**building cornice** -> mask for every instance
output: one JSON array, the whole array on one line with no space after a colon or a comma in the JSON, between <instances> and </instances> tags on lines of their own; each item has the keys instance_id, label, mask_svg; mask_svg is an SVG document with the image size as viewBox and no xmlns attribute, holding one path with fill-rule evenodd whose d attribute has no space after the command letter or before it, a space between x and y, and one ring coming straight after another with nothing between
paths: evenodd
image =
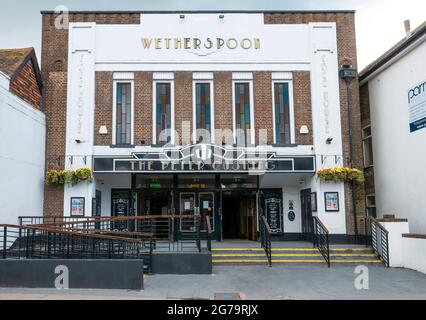
<instances>
[{"instance_id":1,"label":"building cornice","mask_svg":"<svg viewBox=\"0 0 426 320\"><path fill-rule=\"evenodd\" d=\"M348 13L353 14L357 11L353 10L178 10L174 11L164 10L165 11L157 10L145 10L143 11L139 10L133 11L69 11L70 14L251 14L270 13L281 14L279 13L296 14L315 14L328 13L335 14ZM42 10L40 14L54 14L58 12L50 10Z\"/></svg>"}]
</instances>

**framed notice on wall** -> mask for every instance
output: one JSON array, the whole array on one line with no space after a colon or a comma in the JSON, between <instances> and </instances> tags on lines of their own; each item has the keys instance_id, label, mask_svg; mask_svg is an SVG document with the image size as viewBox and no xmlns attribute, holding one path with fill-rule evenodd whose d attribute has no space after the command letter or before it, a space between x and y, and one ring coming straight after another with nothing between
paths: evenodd
<instances>
[{"instance_id":1,"label":"framed notice on wall","mask_svg":"<svg viewBox=\"0 0 426 320\"><path fill-rule=\"evenodd\" d=\"M84 216L85 208L85 198L83 197L73 197L71 198L70 215L73 216Z\"/></svg>"},{"instance_id":2,"label":"framed notice on wall","mask_svg":"<svg viewBox=\"0 0 426 320\"><path fill-rule=\"evenodd\" d=\"M337 192L326 192L324 193L325 201L325 211L328 212L338 212L339 210L339 193Z\"/></svg>"}]
</instances>

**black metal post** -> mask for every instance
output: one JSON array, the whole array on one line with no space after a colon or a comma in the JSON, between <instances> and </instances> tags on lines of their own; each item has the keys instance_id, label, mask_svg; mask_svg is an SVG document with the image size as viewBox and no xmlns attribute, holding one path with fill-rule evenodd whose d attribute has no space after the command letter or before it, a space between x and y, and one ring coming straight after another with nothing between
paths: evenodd
<instances>
[{"instance_id":1,"label":"black metal post","mask_svg":"<svg viewBox=\"0 0 426 320\"><path fill-rule=\"evenodd\" d=\"M51 245L50 232L47 232L47 255L49 259L51 255Z\"/></svg>"},{"instance_id":2,"label":"black metal post","mask_svg":"<svg viewBox=\"0 0 426 320\"><path fill-rule=\"evenodd\" d=\"M202 216L198 215L197 214L196 221L196 227L197 237L196 242L198 251L201 252L201 235L200 228L201 228L200 217Z\"/></svg>"},{"instance_id":3,"label":"black metal post","mask_svg":"<svg viewBox=\"0 0 426 320\"><path fill-rule=\"evenodd\" d=\"M329 241L329 234L326 234L327 250L327 260L328 266L330 269L330 256Z\"/></svg>"},{"instance_id":4,"label":"black metal post","mask_svg":"<svg viewBox=\"0 0 426 320\"><path fill-rule=\"evenodd\" d=\"M6 246L7 242L7 227L6 225L3 229L3 259L6 259L6 252L7 244Z\"/></svg>"},{"instance_id":5,"label":"black metal post","mask_svg":"<svg viewBox=\"0 0 426 320\"><path fill-rule=\"evenodd\" d=\"M313 244L313 248L317 247L316 246L317 239L316 234L317 227L316 225L316 221L314 217L313 220L313 242L312 240Z\"/></svg>"},{"instance_id":6,"label":"black metal post","mask_svg":"<svg viewBox=\"0 0 426 320\"><path fill-rule=\"evenodd\" d=\"M343 65L339 72L340 78L344 80L346 84L347 97L348 109L348 123L349 145L349 165L352 169L354 165L353 160L353 144L352 121L352 98L350 90L350 85L352 81L356 78L356 70L350 65ZM358 227L357 220L356 197L356 192L355 183L352 181L351 185L352 205L354 223L354 227L355 239L358 240Z\"/></svg>"}]
</instances>

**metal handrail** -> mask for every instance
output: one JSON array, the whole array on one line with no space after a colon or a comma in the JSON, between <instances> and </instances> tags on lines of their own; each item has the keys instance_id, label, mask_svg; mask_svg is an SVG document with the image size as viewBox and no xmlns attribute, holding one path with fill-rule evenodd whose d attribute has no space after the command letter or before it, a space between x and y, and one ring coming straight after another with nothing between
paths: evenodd
<instances>
[{"instance_id":1,"label":"metal handrail","mask_svg":"<svg viewBox=\"0 0 426 320\"><path fill-rule=\"evenodd\" d=\"M390 266L389 251L389 232L378 220L373 217L369 217L370 222L371 234L371 239L372 247L374 251L384 263L388 267Z\"/></svg>"},{"instance_id":2,"label":"metal handrail","mask_svg":"<svg viewBox=\"0 0 426 320\"><path fill-rule=\"evenodd\" d=\"M212 247L211 248L212 234L213 232L211 226L210 217L206 215L205 217L207 230L207 247L208 251L211 251Z\"/></svg>"},{"instance_id":3,"label":"metal handrail","mask_svg":"<svg viewBox=\"0 0 426 320\"><path fill-rule=\"evenodd\" d=\"M112 236L122 236L126 238L141 238L139 239L150 238L154 236L155 235L151 232L141 232L121 231L111 230L93 229L85 228L85 229L69 227L52 226L48 225L49 226L43 226L42 228L48 229L53 231L60 230L68 231L86 234L96 234Z\"/></svg>"},{"instance_id":4,"label":"metal handrail","mask_svg":"<svg viewBox=\"0 0 426 320\"><path fill-rule=\"evenodd\" d=\"M193 250L201 251L201 215L151 215L149 216L131 216L109 217L91 217L91 219L85 219L81 221L69 221L57 220L55 224L50 223L42 225L44 227L64 229L68 230L72 229L75 231L93 233L112 234L116 233L121 236L138 237L143 238L152 234L152 238L154 242L154 248L157 250L176 251ZM181 232L176 235L175 231L180 228Z\"/></svg>"},{"instance_id":5,"label":"metal handrail","mask_svg":"<svg viewBox=\"0 0 426 320\"><path fill-rule=\"evenodd\" d=\"M272 267L272 248L271 241L272 231L267 220L265 216L262 216L260 222L260 229L261 245L265 252L268 262L269 266Z\"/></svg>"},{"instance_id":6,"label":"metal handrail","mask_svg":"<svg viewBox=\"0 0 426 320\"><path fill-rule=\"evenodd\" d=\"M128 237L109 236L97 234L83 233L75 231L67 231L66 229L62 229L46 227L42 226L38 227L34 226L24 226L9 224L0 224L0 228L17 228L23 230L43 231L48 232L53 232L58 234L62 234L75 235L91 238L105 239L114 240L120 240L137 243L141 243L143 241L139 239L126 238Z\"/></svg>"},{"instance_id":7,"label":"metal handrail","mask_svg":"<svg viewBox=\"0 0 426 320\"><path fill-rule=\"evenodd\" d=\"M160 219L187 219L196 218L196 215L147 215L143 216L118 216L102 217L98 216L92 217L37 217L33 216L23 217L19 217L20 222L24 219L42 219L46 220L53 219L53 222L49 223L44 223L36 224L30 223L25 225L31 226L34 225L77 225L91 223L96 222L119 221L147 220Z\"/></svg>"},{"instance_id":8,"label":"metal handrail","mask_svg":"<svg viewBox=\"0 0 426 320\"><path fill-rule=\"evenodd\" d=\"M319 251L325 260L327 264L329 268L331 264L330 258L329 235L329 231L326 227L318 217L313 217L314 224L313 233L313 248L317 247Z\"/></svg>"},{"instance_id":9,"label":"metal handrail","mask_svg":"<svg viewBox=\"0 0 426 320\"><path fill-rule=\"evenodd\" d=\"M125 237L111 236L78 232L41 226L40 227L28 226L23 226L8 224L0 224L0 258L7 259L113 259L143 259L146 271L151 272L152 266L152 243L151 239L137 239Z\"/></svg>"}]
</instances>

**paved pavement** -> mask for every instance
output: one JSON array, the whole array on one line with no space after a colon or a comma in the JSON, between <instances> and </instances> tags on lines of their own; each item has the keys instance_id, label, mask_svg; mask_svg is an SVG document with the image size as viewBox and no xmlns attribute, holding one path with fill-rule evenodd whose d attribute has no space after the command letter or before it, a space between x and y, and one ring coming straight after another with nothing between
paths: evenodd
<instances>
[{"instance_id":1,"label":"paved pavement","mask_svg":"<svg viewBox=\"0 0 426 320\"><path fill-rule=\"evenodd\" d=\"M353 299L361 300L366 299L426 299L426 275L407 269L388 268L369 266L369 290L355 290L354 280L358 275L354 273L354 267L341 267L327 268L323 266L284 266L276 265L271 268L264 266L214 266L214 275L153 275L145 277L145 290L141 291L111 290L88 290L72 289L60 291L53 289L32 289L0 288L0 299L38 299L42 300L57 299L75 299L79 300L96 299L102 300L117 299L213 299L215 293L240 293L243 298L248 299Z\"/></svg>"}]
</instances>

